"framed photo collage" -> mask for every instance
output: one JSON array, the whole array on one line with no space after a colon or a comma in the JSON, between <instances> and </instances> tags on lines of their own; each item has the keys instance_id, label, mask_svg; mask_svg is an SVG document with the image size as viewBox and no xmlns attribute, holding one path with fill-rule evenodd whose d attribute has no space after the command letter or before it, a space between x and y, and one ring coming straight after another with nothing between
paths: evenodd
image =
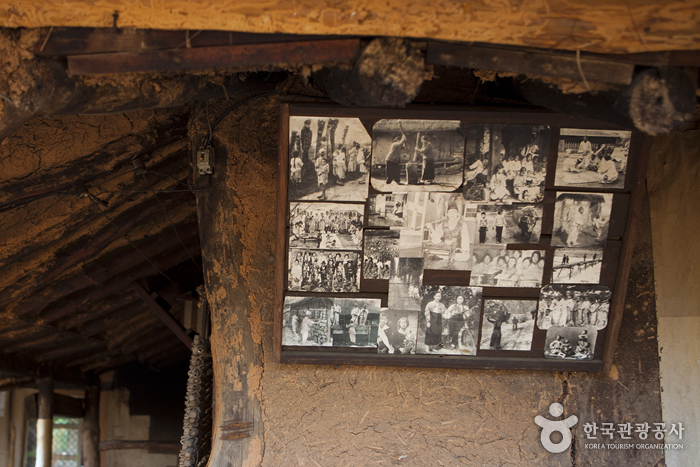
<instances>
[{"instance_id":1,"label":"framed photo collage","mask_svg":"<svg viewBox=\"0 0 700 467\"><path fill-rule=\"evenodd\" d=\"M641 134L592 121L543 112L478 110L430 107L398 110L361 109L305 104L283 104L280 136L275 298L275 356L282 363L350 364L603 371L612 358L623 306L633 244L634 224L640 203L648 150Z\"/></svg>"}]
</instances>

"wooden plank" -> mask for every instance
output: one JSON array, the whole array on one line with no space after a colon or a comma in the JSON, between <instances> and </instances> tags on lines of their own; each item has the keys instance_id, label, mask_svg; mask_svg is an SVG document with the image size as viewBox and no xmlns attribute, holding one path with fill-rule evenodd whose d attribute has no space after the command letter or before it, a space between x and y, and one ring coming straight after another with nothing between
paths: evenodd
<instances>
[{"instance_id":1,"label":"wooden plank","mask_svg":"<svg viewBox=\"0 0 700 467\"><path fill-rule=\"evenodd\" d=\"M353 61L359 54L359 39L344 39L340 40L316 41L306 41L266 44L253 44L158 51L139 53L117 53L68 56L69 75L93 75L115 73L199 69L222 67L243 67L309 63Z\"/></svg>"},{"instance_id":2,"label":"wooden plank","mask_svg":"<svg viewBox=\"0 0 700 467\"><path fill-rule=\"evenodd\" d=\"M99 467L100 463L99 454L99 439L100 435L99 418L100 394L100 387L95 385L85 389L85 411L81 435L83 458L83 467Z\"/></svg>"},{"instance_id":3,"label":"wooden plank","mask_svg":"<svg viewBox=\"0 0 700 467\"><path fill-rule=\"evenodd\" d=\"M99 443L99 450L103 452L105 451L120 450L147 450L150 452L154 452L174 454L179 454L181 447L180 442L167 442L144 440L107 440Z\"/></svg>"},{"instance_id":4,"label":"wooden plank","mask_svg":"<svg viewBox=\"0 0 700 467\"><path fill-rule=\"evenodd\" d=\"M332 2L239 2L232 4L221 2L148 1L117 0L96 2L81 0L47 0L41 1L16 0L0 2L0 25L9 28L34 28L56 26L104 27L112 25L114 12L119 11L116 28L199 29L219 29L254 32L282 31L288 33L349 34L430 38L468 42L491 42L573 50L580 49L615 53L686 49L697 49L700 26L696 1L666 0L662 2L635 2L616 0L580 3L569 0L554 2L436 2L429 0L417 0L407 5L405 0L388 0L380 2L359 2L355 0L336 0Z\"/></svg>"},{"instance_id":5,"label":"wooden plank","mask_svg":"<svg viewBox=\"0 0 700 467\"><path fill-rule=\"evenodd\" d=\"M190 349L192 348L192 339L187 334L181 324L174 319L171 314L165 310L145 291L141 285L134 281L131 286L134 290L144 301L151 310L155 313L157 317L161 319L172 332Z\"/></svg>"},{"instance_id":6,"label":"wooden plank","mask_svg":"<svg viewBox=\"0 0 700 467\"><path fill-rule=\"evenodd\" d=\"M603 352L604 372L609 372L612 365L615 352L616 343L623 314L626 294L633 257L638 220L641 212L643 197L646 190L646 175L648 167L651 149L652 137L647 135L643 135L634 178L634 184L628 212L625 235L622 240L621 257L618 267L617 278L611 306L611 310Z\"/></svg>"},{"instance_id":7,"label":"wooden plank","mask_svg":"<svg viewBox=\"0 0 700 467\"><path fill-rule=\"evenodd\" d=\"M183 48L194 48L218 46L300 41L329 40L330 36L283 34L269 34L206 30L195 31L180 30L132 29L96 28L63 28L44 31L32 50L35 55L46 56L61 56L116 52L137 52Z\"/></svg>"},{"instance_id":8,"label":"wooden plank","mask_svg":"<svg viewBox=\"0 0 700 467\"><path fill-rule=\"evenodd\" d=\"M429 42L426 59L427 63L476 69L482 69L521 74L540 76L547 76L582 81L584 76L586 81L623 85L629 85L632 81L634 70L634 64L599 59L587 58L577 59L575 55L540 51L531 51L511 50L495 47L437 42Z\"/></svg>"}]
</instances>

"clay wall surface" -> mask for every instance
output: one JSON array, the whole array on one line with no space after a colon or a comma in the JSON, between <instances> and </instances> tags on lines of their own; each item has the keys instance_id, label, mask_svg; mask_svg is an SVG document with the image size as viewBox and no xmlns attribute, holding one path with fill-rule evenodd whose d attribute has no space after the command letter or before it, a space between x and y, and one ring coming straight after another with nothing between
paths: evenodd
<instances>
[{"instance_id":1,"label":"clay wall surface","mask_svg":"<svg viewBox=\"0 0 700 467\"><path fill-rule=\"evenodd\" d=\"M655 138L648 178L648 184L654 242L654 266L655 270L659 332L658 341L659 349L664 421L668 424L683 423L688 433L696 433L700 423L700 344L698 338L700 331L700 251L697 246L700 229L700 191L697 184L700 179L700 131L681 132ZM695 435L687 436L687 444L682 451L667 452L668 466L692 465L697 462L697 453L700 448L700 439Z\"/></svg>"},{"instance_id":2,"label":"clay wall surface","mask_svg":"<svg viewBox=\"0 0 700 467\"><path fill-rule=\"evenodd\" d=\"M236 276L248 294L234 305L246 308L249 322L235 324L251 333L253 341L262 343L262 364L237 370L261 405L264 433L260 459L252 455L243 465L285 466L405 465L499 465L540 466L599 465L664 465L663 454L658 450L587 450L582 424L590 422L637 423L661 421L649 213L646 204L640 225L625 310L612 371L608 374L516 371L478 371L380 367L279 365L272 360L272 330L276 187L279 101L266 97L234 111L215 129L213 143L217 150L217 165L225 159L226 182L236 204L227 226L220 226L242 245L240 256L215 258L216 274ZM536 414L549 417L548 406L557 400L563 404L566 416L577 415L573 448L561 454L548 454L540 444L540 429L533 421ZM240 336L215 325L212 341L215 354ZM228 371L216 375L222 386L236 380ZM230 104L220 103L209 107L213 116L222 113ZM226 294L222 288L207 293Z\"/></svg>"}]
</instances>

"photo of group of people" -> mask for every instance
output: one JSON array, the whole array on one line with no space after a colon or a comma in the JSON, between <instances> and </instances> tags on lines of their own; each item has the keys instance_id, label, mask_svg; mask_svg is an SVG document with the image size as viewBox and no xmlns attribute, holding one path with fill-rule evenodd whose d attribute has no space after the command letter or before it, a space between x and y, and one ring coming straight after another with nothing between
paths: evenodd
<instances>
[{"instance_id":1,"label":"photo of group of people","mask_svg":"<svg viewBox=\"0 0 700 467\"><path fill-rule=\"evenodd\" d=\"M537 125L488 125L470 125L467 130L466 154L463 193L465 200L474 201L507 203L530 202L542 202L547 169L547 153L549 145L550 131L549 126Z\"/></svg>"},{"instance_id":2,"label":"photo of group of people","mask_svg":"<svg viewBox=\"0 0 700 467\"><path fill-rule=\"evenodd\" d=\"M578 129L562 129L560 133L555 181L555 186L609 189L620 189L624 187L631 135L630 131Z\"/></svg>"},{"instance_id":3,"label":"photo of group of people","mask_svg":"<svg viewBox=\"0 0 700 467\"><path fill-rule=\"evenodd\" d=\"M334 298L318 296L292 297L288 296L284 300L283 320L284 324L282 341L283 345L294 346L319 346L364 347L377 348L377 341L381 300L377 299L357 298Z\"/></svg>"},{"instance_id":4,"label":"photo of group of people","mask_svg":"<svg viewBox=\"0 0 700 467\"><path fill-rule=\"evenodd\" d=\"M371 181L374 188L379 192L444 191L453 191L462 185L464 158L464 125L459 121L437 120L397 120L385 119L377 122L373 128L373 139ZM394 190L398 186L402 190Z\"/></svg>"},{"instance_id":5,"label":"photo of group of people","mask_svg":"<svg viewBox=\"0 0 700 467\"><path fill-rule=\"evenodd\" d=\"M399 239L399 231L393 230L365 230L363 269L363 279L388 280L396 273L397 269L396 260L398 260L399 249L398 245Z\"/></svg>"},{"instance_id":6,"label":"photo of group of people","mask_svg":"<svg viewBox=\"0 0 700 467\"><path fill-rule=\"evenodd\" d=\"M566 327L556 326L550 328L547 332L545 344L545 357L550 358L581 360L593 359L597 335L597 330L593 327L589 326L579 327Z\"/></svg>"},{"instance_id":7,"label":"photo of group of people","mask_svg":"<svg viewBox=\"0 0 700 467\"><path fill-rule=\"evenodd\" d=\"M547 125L466 124L456 120L384 119L371 125L357 118L301 117L290 117L289 136L287 290L298 295L285 297L283 346L370 347L382 354L475 356L480 351L533 351L533 337L547 332L543 352L547 358L592 359L598 331L607 327L610 310L611 290L599 285L613 202L613 191L625 188L631 131L560 129L555 174L546 175L551 131ZM508 298L498 298L492 289L482 301L483 288L540 289L539 302L526 290L507 290ZM432 285L442 281L437 271L460 271L458 285ZM584 191L551 191L554 208L544 203L545 183L552 185L562 190L580 188ZM380 299L361 298L362 291L371 292L385 290L387 307L380 309Z\"/></svg>"},{"instance_id":8,"label":"photo of group of people","mask_svg":"<svg viewBox=\"0 0 700 467\"><path fill-rule=\"evenodd\" d=\"M288 195L291 200L367 201L368 183L371 146L371 137L358 118L290 117L289 152L289 172Z\"/></svg>"},{"instance_id":9,"label":"photo of group of people","mask_svg":"<svg viewBox=\"0 0 700 467\"><path fill-rule=\"evenodd\" d=\"M474 286L539 288L542 284L544 271L544 260L545 250L516 250L494 249L474 249L473 258L473 266L470 277L470 285Z\"/></svg>"},{"instance_id":10,"label":"photo of group of people","mask_svg":"<svg viewBox=\"0 0 700 467\"><path fill-rule=\"evenodd\" d=\"M604 329L607 325L610 308L611 291L608 287L602 286L547 285L541 289L537 322L538 328L546 330L554 326L569 326L573 327L590 326L598 330Z\"/></svg>"},{"instance_id":11,"label":"photo of group of people","mask_svg":"<svg viewBox=\"0 0 700 467\"><path fill-rule=\"evenodd\" d=\"M289 282L288 289L294 291L325 292L359 292L360 278L358 267L360 263L360 253L355 251L305 250L292 248L290 252L290 265L288 273Z\"/></svg>"}]
</instances>

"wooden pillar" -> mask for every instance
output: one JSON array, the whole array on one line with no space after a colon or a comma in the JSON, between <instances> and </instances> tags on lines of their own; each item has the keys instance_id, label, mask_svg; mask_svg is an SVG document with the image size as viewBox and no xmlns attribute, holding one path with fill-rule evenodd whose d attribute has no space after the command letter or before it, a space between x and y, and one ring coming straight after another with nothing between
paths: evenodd
<instances>
[{"instance_id":1,"label":"wooden pillar","mask_svg":"<svg viewBox=\"0 0 700 467\"><path fill-rule=\"evenodd\" d=\"M53 394L54 383L52 378L44 378L36 380L39 391L38 400L37 435L36 462L36 467L50 467L52 458L52 441L53 419L53 409L54 407Z\"/></svg>"},{"instance_id":2,"label":"wooden pillar","mask_svg":"<svg viewBox=\"0 0 700 467\"><path fill-rule=\"evenodd\" d=\"M213 431L211 455L208 465L233 467L252 466L261 464L264 447L262 413L259 389L262 372L262 347L259 337L256 341L251 323L252 308L241 267L245 251L236 227L246 223L246 218L237 218L236 196L228 178L239 176L234 169L233 149L218 141L216 132L212 144L215 149L215 164L210 187L196 193L206 295L211 319L211 343L214 378ZM208 131L204 109L202 105L195 113L190 124L191 145L195 151L204 144ZM230 133L230 129L222 126L217 130ZM234 138L229 133L221 138Z\"/></svg>"},{"instance_id":3,"label":"wooden pillar","mask_svg":"<svg viewBox=\"0 0 700 467\"><path fill-rule=\"evenodd\" d=\"M85 411L82 434L83 454L83 467L100 467L100 461L99 440L100 442L99 415L100 386L89 386L85 392Z\"/></svg>"}]
</instances>

